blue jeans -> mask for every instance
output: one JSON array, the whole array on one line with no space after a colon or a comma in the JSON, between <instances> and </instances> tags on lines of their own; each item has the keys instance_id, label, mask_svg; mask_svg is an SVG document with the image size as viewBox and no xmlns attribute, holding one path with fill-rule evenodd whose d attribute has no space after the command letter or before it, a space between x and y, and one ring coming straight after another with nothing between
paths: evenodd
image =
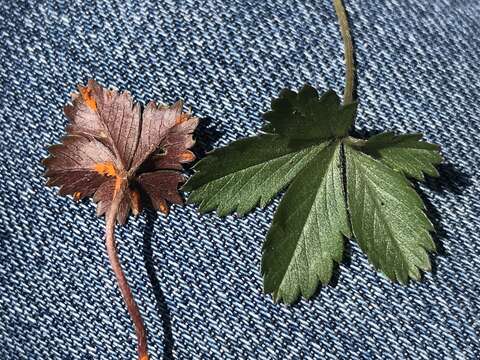
<instances>
[{"instance_id":1,"label":"blue jeans","mask_svg":"<svg viewBox=\"0 0 480 360\"><path fill-rule=\"evenodd\" d=\"M121 260L146 322L152 359L480 359L480 236L479 204L480 142L480 0L346 0L356 48L359 110L356 128L362 133L384 130L425 133L428 140L441 145L446 164L440 167L441 177L419 186L438 230L435 238L442 251L433 258L434 270L419 283L396 286L375 271L353 241L332 285L322 288L314 298L289 307L273 304L270 296L263 295L260 269L261 245L279 200L240 219L232 215L223 220L212 214L200 216L194 206L174 206L168 218L150 211L129 220L128 225L117 231ZM298 88L307 81L322 91L331 88L342 93L344 79L343 48L331 0L197 0L19 1L5 0L0 3L0 314L0 359L135 359L135 336L107 259L103 238L104 220L96 218L94 206L89 200L78 204L46 187L40 160L47 155L46 146L60 140L67 120L61 111L75 85L93 77L103 84L130 90L142 103L150 99L170 103L181 97L203 121L198 133L198 153L256 133L262 125L261 113L269 109L270 101L284 87Z\"/></svg>"}]
</instances>

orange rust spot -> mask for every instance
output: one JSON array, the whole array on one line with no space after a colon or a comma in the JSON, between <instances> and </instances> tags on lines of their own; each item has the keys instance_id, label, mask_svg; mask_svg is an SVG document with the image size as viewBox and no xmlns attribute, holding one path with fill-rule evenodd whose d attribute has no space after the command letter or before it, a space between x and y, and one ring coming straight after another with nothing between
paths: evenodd
<instances>
[{"instance_id":1,"label":"orange rust spot","mask_svg":"<svg viewBox=\"0 0 480 360\"><path fill-rule=\"evenodd\" d=\"M117 176L116 176L115 180L114 193L114 197L120 189L122 184L122 178Z\"/></svg>"},{"instance_id":2,"label":"orange rust spot","mask_svg":"<svg viewBox=\"0 0 480 360\"><path fill-rule=\"evenodd\" d=\"M177 116L176 120L176 124L178 124L182 123L186 121L190 118L190 115L191 114L182 112L179 116Z\"/></svg>"},{"instance_id":3,"label":"orange rust spot","mask_svg":"<svg viewBox=\"0 0 480 360\"><path fill-rule=\"evenodd\" d=\"M159 203L158 207L160 212L164 213L162 214L168 215L169 211L169 207L168 206L165 202L160 202L162 203Z\"/></svg>"},{"instance_id":4,"label":"orange rust spot","mask_svg":"<svg viewBox=\"0 0 480 360\"><path fill-rule=\"evenodd\" d=\"M138 359L141 360L149 360L149 359L148 355L143 355L145 356L142 356Z\"/></svg>"},{"instance_id":5,"label":"orange rust spot","mask_svg":"<svg viewBox=\"0 0 480 360\"><path fill-rule=\"evenodd\" d=\"M81 192L74 192L73 197L73 198L75 201L79 201L81 196Z\"/></svg>"},{"instance_id":6,"label":"orange rust spot","mask_svg":"<svg viewBox=\"0 0 480 360\"><path fill-rule=\"evenodd\" d=\"M113 163L109 162L104 162L106 163L98 163L94 165L94 170L98 173L105 176L117 176L117 173Z\"/></svg>"},{"instance_id":7,"label":"orange rust spot","mask_svg":"<svg viewBox=\"0 0 480 360\"><path fill-rule=\"evenodd\" d=\"M86 87L81 87L80 90L80 92L84 101L89 108L94 111L98 110L97 109L97 105L96 102L91 93L92 91L90 88Z\"/></svg>"},{"instance_id":8,"label":"orange rust spot","mask_svg":"<svg viewBox=\"0 0 480 360\"><path fill-rule=\"evenodd\" d=\"M137 215L141 212L142 208L140 193L136 190L131 190L130 194L131 202L131 207L133 215Z\"/></svg>"},{"instance_id":9,"label":"orange rust spot","mask_svg":"<svg viewBox=\"0 0 480 360\"><path fill-rule=\"evenodd\" d=\"M183 152L179 155L179 161L182 162L190 162L194 160L195 159L195 155L191 151L187 150Z\"/></svg>"},{"instance_id":10,"label":"orange rust spot","mask_svg":"<svg viewBox=\"0 0 480 360\"><path fill-rule=\"evenodd\" d=\"M93 168L95 172L99 173L101 175L111 177L115 177L114 190L114 197L120 189L125 178L121 176L116 169L113 163L111 162L103 162L105 163L100 163L94 164Z\"/></svg>"}]
</instances>

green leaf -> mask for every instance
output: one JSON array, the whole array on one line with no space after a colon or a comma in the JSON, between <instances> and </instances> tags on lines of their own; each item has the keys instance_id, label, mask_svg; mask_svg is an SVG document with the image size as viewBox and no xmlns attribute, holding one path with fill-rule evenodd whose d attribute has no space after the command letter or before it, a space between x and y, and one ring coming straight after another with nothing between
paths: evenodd
<instances>
[{"instance_id":1,"label":"green leaf","mask_svg":"<svg viewBox=\"0 0 480 360\"><path fill-rule=\"evenodd\" d=\"M434 165L441 164L442 158L440 154L438 145L428 143L421 140L423 134L411 134L396 136L392 133L383 133L370 137L363 148L364 152L378 158L393 169L402 172L407 176L420 180L424 180L424 173L430 176L436 177L440 175Z\"/></svg>"},{"instance_id":2,"label":"green leaf","mask_svg":"<svg viewBox=\"0 0 480 360\"><path fill-rule=\"evenodd\" d=\"M428 251L434 251L435 247L430 232L434 230L424 211L424 204L405 176L423 180L424 174L438 176L435 165L441 162L438 146L421 141L419 134L396 136L390 133L376 135L366 141L347 136L354 119L357 105L341 106L338 96L331 90L319 98L315 89L307 85L297 93L286 89L272 103L272 110L265 114L266 126L262 129L266 134L234 142L226 147L212 152L197 164L195 173L183 188L190 193L189 202L198 204L202 212L216 209L220 216L236 211L243 215L257 205L264 206L282 189L288 188L275 214L263 248L262 268L265 292L272 293L275 300L292 304L300 296L311 298L320 283L327 284L331 279L334 266L342 260L344 237L356 239L372 264L394 281L407 282L409 278L419 279L422 271L431 269Z\"/></svg>"},{"instance_id":3,"label":"green leaf","mask_svg":"<svg viewBox=\"0 0 480 360\"><path fill-rule=\"evenodd\" d=\"M335 92L331 90L326 92L320 99L316 90L309 85L305 85L298 93L290 90L283 90L278 98L272 101L272 110L264 114L264 118L269 124L262 129L266 132L273 132L289 138L299 140L326 139L345 136L353 123L357 107L356 103L346 106L341 106L339 98Z\"/></svg>"},{"instance_id":4,"label":"green leaf","mask_svg":"<svg viewBox=\"0 0 480 360\"><path fill-rule=\"evenodd\" d=\"M427 251L433 251L435 246L430 233L433 227L424 212L424 204L404 175L393 170L379 161L361 152L345 146L348 205L351 218L352 231L360 246L374 266L382 271L392 280L397 280L404 284L409 278L420 279L420 270L431 270L430 261Z\"/></svg>"},{"instance_id":5,"label":"green leaf","mask_svg":"<svg viewBox=\"0 0 480 360\"><path fill-rule=\"evenodd\" d=\"M280 191L291 182L291 181L306 164L325 147L327 143L314 144L304 142L303 147L289 145L289 140L277 135L266 134L255 137L239 140L224 148L213 151L195 166L196 174L184 185L183 190L192 191L188 199L188 203L198 203L200 212L206 212L216 209L219 216L224 216L235 211L241 215L248 212L259 203L262 208Z\"/></svg>"},{"instance_id":6,"label":"green leaf","mask_svg":"<svg viewBox=\"0 0 480 360\"><path fill-rule=\"evenodd\" d=\"M335 142L324 149L301 171L289 187L280 204L275 214L271 228L264 243L262 269L264 276L264 287L266 292L273 292L275 300L282 300L288 303L294 302L300 294L306 298L310 298L314 294L319 282L326 284L330 281L334 264L341 262L344 246L342 234L349 237L350 233L343 187L340 151L341 144Z\"/></svg>"}]
</instances>

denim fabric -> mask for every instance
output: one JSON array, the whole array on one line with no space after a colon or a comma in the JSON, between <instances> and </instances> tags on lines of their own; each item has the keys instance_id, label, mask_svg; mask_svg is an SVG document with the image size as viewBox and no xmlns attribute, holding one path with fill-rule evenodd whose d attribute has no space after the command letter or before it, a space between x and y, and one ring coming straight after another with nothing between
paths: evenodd
<instances>
[{"instance_id":1,"label":"denim fabric","mask_svg":"<svg viewBox=\"0 0 480 360\"><path fill-rule=\"evenodd\" d=\"M433 258L434 270L421 281L405 287L392 283L376 273L353 241L332 285L321 289L313 299L291 306L276 305L263 293L260 271L261 246L279 200L240 219L232 215L223 220L212 214L200 216L194 206L174 206L168 218L147 211L117 232L121 259L146 322L152 359L480 359L480 207L479 203L480 61L480 0L346 0L356 47L360 104L356 129L366 134L378 131L425 132L428 140L442 145L445 162L440 169L442 177L420 186L436 228L440 254ZM342 44L331 0L199 0L21 1L5 0L0 3L0 325L0 359L135 359L135 336L106 256L103 237L104 220L96 218L92 202L76 203L45 187L40 160L47 155L46 146L59 141L66 123L62 110L76 84L93 77L103 84L130 90L142 103L150 99L172 102L181 96L203 120L197 135L201 152L256 133L263 123L260 114L269 108L270 99L286 86L296 89L307 81L322 91L331 88L342 92L344 71Z\"/></svg>"}]
</instances>

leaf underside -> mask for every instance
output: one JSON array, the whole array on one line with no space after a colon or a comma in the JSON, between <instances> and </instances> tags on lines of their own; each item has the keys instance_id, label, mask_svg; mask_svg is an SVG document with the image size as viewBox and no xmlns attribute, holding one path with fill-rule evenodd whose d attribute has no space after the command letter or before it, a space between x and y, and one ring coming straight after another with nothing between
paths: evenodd
<instances>
[{"instance_id":1,"label":"leaf underside","mask_svg":"<svg viewBox=\"0 0 480 360\"><path fill-rule=\"evenodd\" d=\"M267 124L263 130L266 134L236 141L225 147L211 152L193 168L197 171L184 186L184 190L191 191L188 202L198 204L201 212L216 210L221 217L236 211L242 216L258 205L264 207L282 188L286 191L276 211L263 247L262 270L265 292L272 293L275 301L293 303L301 296L309 299L315 292L319 283L326 284L330 282L335 265L343 259L344 238L355 238L371 263L393 281L404 283L411 279L419 279L422 272L431 269L428 253L436 249L430 234L433 227L424 212L424 204L406 177L423 180L425 175L439 176L434 166L442 162L438 146L421 141L421 134L395 136L392 132L376 135L365 141L355 140L347 135L354 121L356 105L342 106L337 95L331 90L321 97L312 87L306 85L297 93L286 89L272 103L272 110L265 114Z\"/></svg>"},{"instance_id":2,"label":"leaf underside","mask_svg":"<svg viewBox=\"0 0 480 360\"><path fill-rule=\"evenodd\" d=\"M72 94L72 103L64 107L65 114L70 121L67 127L67 134L60 143L49 148L50 156L43 161L46 168L45 176L49 178L47 185L60 187L60 195L73 195L76 200L92 196L97 205L97 215L107 214L110 210L113 198L117 193L121 198L116 218L119 223L124 223L130 211L139 212L142 206L140 199L146 199L155 208L165 213L169 210L167 203L182 204L182 199L178 192L178 185L184 182L184 178L180 172L183 163L194 161L194 154L189 150L194 144L192 134L199 121L190 114L182 112L183 102L179 101L171 106L159 106L151 100L143 109L135 102L128 92L120 92L104 88L91 79L86 86L79 86L79 91Z\"/></svg>"}]
</instances>

